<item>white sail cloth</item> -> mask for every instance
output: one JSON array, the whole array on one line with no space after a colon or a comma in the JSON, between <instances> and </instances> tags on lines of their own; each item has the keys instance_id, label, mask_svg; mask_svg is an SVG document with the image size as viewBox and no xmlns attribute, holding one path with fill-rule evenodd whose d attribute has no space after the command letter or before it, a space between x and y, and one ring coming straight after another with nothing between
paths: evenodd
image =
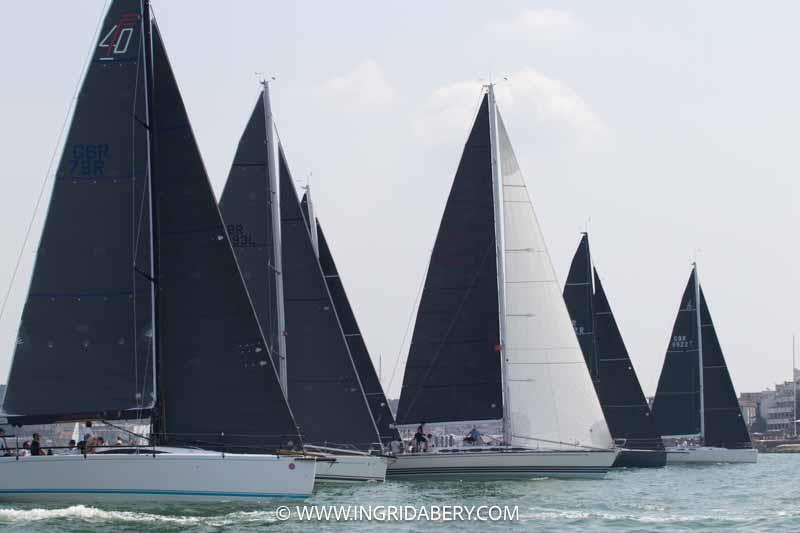
<instances>
[{"instance_id":1,"label":"white sail cloth","mask_svg":"<svg viewBox=\"0 0 800 533\"><path fill-rule=\"evenodd\" d=\"M506 423L510 425L511 445L557 449L574 449L580 447L613 448L613 442L570 320L548 251L522 174L499 112L497 116L500 165L502 174L505 267L505 328L504 355L506 359L507 396L510 412Z\"/></svg>"}]
</instances>

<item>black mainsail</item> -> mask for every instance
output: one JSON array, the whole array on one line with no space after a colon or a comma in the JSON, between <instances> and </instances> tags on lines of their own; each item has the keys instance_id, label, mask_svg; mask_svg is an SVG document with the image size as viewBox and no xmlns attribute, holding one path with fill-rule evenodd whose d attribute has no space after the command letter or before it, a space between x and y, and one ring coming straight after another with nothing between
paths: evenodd
<instances>
[{"instance_id":1,"label":"black mainsail","mask_svg":"<svg viewBox=\"0 0 800 533\"><path fill-rule=\"evenodd\" d=\"M300 445L298 432L279 384L216 203L157 27L150 20L149 3L137 0L115 0L106 17L93 63L86 77L54 189L22 324L5 406L14 424L87 418L129 418L152 415L153 437L160 444L190 444L209 449L252 451ZM51 387L47 359L54 360L59 379ZM57 237L61 246L46 248ZM40 291L48 291L50 297L42 300ZM87 153L89 142L98 148Z\"/></svg>"},{"instance_id":2,"label":"black mainsail","mask_svg":"<svg viewBox=\"0 0 800 533\"><path fill-rule=\"evenodd\" d=\"M323 446L353 446L359 449L368 449L380 445L381 441L312 243L311 237L285 157L279 144L278 148L280 231L282 268L280 273L284 295L286 356L287 366L287 396L304 441L308 444ZM262 93L240 143L240 147L220 203L226 222L236 233L235 250L241 262L247 286L257 295L255 301L262 301L275 292L271 287L274 279L270 251L273 229L269 223L274 205L271 200L266 150L269 126L262 118L265 110ZM258 314L264 330L270 329L269 314L264 310ZM245 153L245 147L253 147L254 153ZM263 153L257 153L260 144Z\"/></svg>"},{"instance_id":3,"label":"black mainsail","mask_svg":"<svg viewBox=\"0 0 800 533\"><path fill-rule=\"evenodd\" d=\"M398 425L408 425L423 422L441 422L499 420L503 418L503 400L501 375L497 264L493 195L488 97L484 96L461 158L447 202L431 257L410 347L397 416Z\"/></svg>"},{"instance_id":4,"label":"black mainsail","mask_svg":"<svg viewBox=\"0 0 800 533\"><path fill-rule=\"evenodd\" d=\"M140 0L115 1L108 10L80 91L55 179L22 318L4 402L6 414L26 416L17 420L33 420L39 417L44 422L82 414L115 418L145 414L154 404L152 357L150 282L135 274L132 264L149 270L149 201L146 184L148 159L147 132L136 120L146 120L145 85Z\"/></svg>"},{"instance_id":5,"label":"black mainsail","mask_svg":"<svg viewBox=\"0 0 800 533\"><path fill-rule=\"evenodd\" d=\"M320 223L309 209L308 195L304 195L301 201L306 221L315 227L309 231L316 231L318 246L318 255L323 274L358 374L374 420L379 432L381 440L385 445L401 438L394 426L394 418L362 335L359 326Z\"/></svg>"},{"instance_id":6,"label":"black mainsail","mask_svg":"<svg viewBox=\"0 0 800 533\"><path fill-rule=\"evenodd\" d=\"M683 296L673 329L653 405L653 412L658 427L663 435L674 437L700 437L706 446L729 448L752 448L752 443L742 416L741 411L707 304L694 266Z\"/></svg>"},{"instance_id":7,"label":"black mainsail","mask_svg":"<svg viewBox=\"0 0 800 533\"><path fill-rule=\"evenodd\" d=\"M696 307L695 270L693 269L682 297L671 335L653 404L653 412L659 432L664 436L698 436L702 435L701 422L701 384L700 379L698 322Z\"/></svg>"},{"instance_id":8,"label":"black mainsail","mask_svg":"<svg viewBox=\"0 0 800 533\"><path fill-rule=\"evenodd\" d=\"M588 236L584 233L574 256L564 290L564 298L584 354L606 420L613 438L625 440L625 448L629 450L664 450L663 444L615 319L599 276L592 264ZM637 456L623 452L617 462L622 466L662 466L667 457L662 454L658 457L644 453Z\"/></svg>"},{"instance_id":9,"label":"black mainsail","mask_svg":"<svg viewBox=\"0 0 800 533\"><path fill-rule=\"evenodd\" d=\"M573 258L563 292L565 301L588 368L596 389L600 378L600 366L595 335L595 323L593 277L588 235L584 233Z\"/></svg>"}]
</instances>

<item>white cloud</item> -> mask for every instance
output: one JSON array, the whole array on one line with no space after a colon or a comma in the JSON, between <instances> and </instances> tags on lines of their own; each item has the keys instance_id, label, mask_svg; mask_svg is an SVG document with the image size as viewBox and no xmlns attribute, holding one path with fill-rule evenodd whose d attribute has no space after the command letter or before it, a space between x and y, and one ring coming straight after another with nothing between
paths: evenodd
<instances>
[{"instance_id":1,"label":"white cloud","mask_svg":"<svg viewBox=\"0 0 800 533\"><path fill-rule=\"evenodd\" d=\"M322 85L322 94L325 99L339 106L344 105L349 109L367 109L372 110L384 108L394 100L395 90L389 83L384 75L382 68L373 59L366 59L360 63L352 70L344 75L327 80Z\"/></svg>"},{"instance_id":2,"label":"white cloud","mask_svg":"<svg viewBox=\"0 0 800 533\"><path fill-rule=\"evenodd\" d=\"M509 75L508 80L496 85L495 93L507 123L528 124L530 128L538 129L537 135L551 135L555 137L566 137L586 147L606 146L612 135L609 128L576 91L561 81L546 76L531 68L527 68ZM478 102L481 81L460 81L435 90L415 122L415 133L427 144L453 143L465 139Z\"/></svg>"},{"instance_id":3,"label":"white cloud","mask_svg":"<svg viewBox=\"0 0 800 533\"><path fill-rule=\"evenodd\" d=\"M514 18L490 22L487 27L488 31L499 38L506 38L536 42L541 41L553 41L569 37L577 33L581 28L581 23L571 12L552 9L526 9Z\"/></svg>"}]
</instances>

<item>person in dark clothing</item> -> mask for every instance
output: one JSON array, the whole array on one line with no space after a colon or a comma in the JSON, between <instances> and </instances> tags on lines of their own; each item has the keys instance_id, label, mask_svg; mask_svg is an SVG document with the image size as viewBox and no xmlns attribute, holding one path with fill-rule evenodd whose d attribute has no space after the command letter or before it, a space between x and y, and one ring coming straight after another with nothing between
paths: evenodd
<instances>
[{"instance_id":1,"label":"person in dark clothing","mask_svg":"<svg viewBox=\"0 0 800 533\"><path fill-rule=\"evenodd\" d=\"M415 448L419 451L425 451L428 442L424 430L424 425L420 424L418 427L414 436L414 444Z\"/></svg>"},{"instance_id":2,"label":"person in dark clothing","mask_svg":"<svg viewBox=\"0 0 800 533\"><path fill-rule=\"evenodd\" d=\"M38 456L47 455L44 451L41 446L41 437L39 433L34 433L32 442L30 446L30 454L33 456Z\"/></svg>"},{"instance_id":3,"label":"person in dark clothing","mask_svg":"<svg viewBox=\"0 0 800 533\"><path fill-rule=\"evenodd\" d=\"M7 443L4 429L0 428L0 455L7 456L11 455Z\"/></svg>"}]
</instances>

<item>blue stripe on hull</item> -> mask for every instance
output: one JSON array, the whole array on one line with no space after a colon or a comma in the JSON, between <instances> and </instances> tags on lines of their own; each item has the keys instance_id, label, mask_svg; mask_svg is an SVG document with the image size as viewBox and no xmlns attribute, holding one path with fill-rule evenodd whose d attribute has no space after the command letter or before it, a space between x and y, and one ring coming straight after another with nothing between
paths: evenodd
<instances>
[{"instance_id":1,"label":"blue stripe on hull","mask_svg":"<svg viewBox=\"0 0 800 533\"><path fill-rule=\"evenodd\" d=\"M60 489L46 488L44 489L0 489L0 495L29 494L98 494L121 495L147 495L170 496L215 497L258 498L305 498L311 495L304 494L274 493L236 492L198 491L163 490L110 489Z\"/></svg>"}]
</instances>

